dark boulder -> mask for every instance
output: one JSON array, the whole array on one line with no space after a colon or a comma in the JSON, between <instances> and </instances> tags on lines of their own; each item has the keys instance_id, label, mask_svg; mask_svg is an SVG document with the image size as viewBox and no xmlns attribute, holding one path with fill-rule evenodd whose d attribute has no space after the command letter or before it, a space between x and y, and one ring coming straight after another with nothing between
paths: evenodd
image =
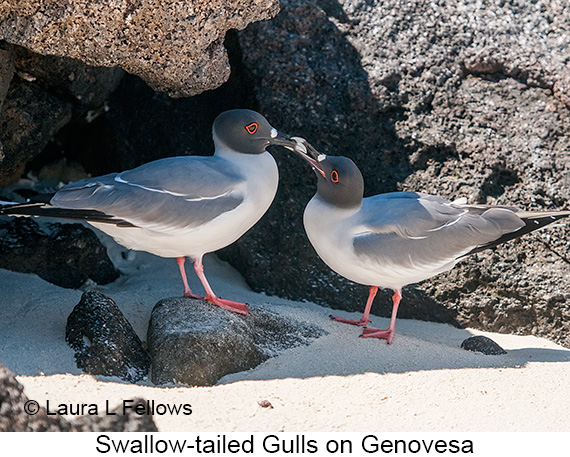
<instances>
[{"instance_id":1,"label":"dark boulder","mask_svg":"<svg viewBox=\"0 0 570 457\"><path fill-rule=\"evenodd\" d=\"M26 403L29 400L23 392L24 388L16 379L12 372L0 364L0 432L33 431L69 431L69 424L59 416L47 416L45 409L34 403Z\"/></svg>"},{"instance_id":2,"label":"dark boulder","mask_svg":"<svg viewBox=\"0 0 570 457\"><path fill-rule=\"evenodd\" d=\"M23 273L32 273L51 283L61 287L77 289L83 285L89 279L99 284L107 284L117 279L119 274L108 257L106 250L93 231L79 224L46 224L40 227L35 221L30 218L20 217L0 220L0 268L6 269Z\"/></svg>"},{"instance_id":3,"label":"dark boulder","mask_svg":"<svg viewBox=\"0 0 570 457\"><path fill-rule=\"evenodd\" d=\"M471 351L478 352L482 353L486 355L500 355L508 353L493 340L487 337L480 335L477 336L473 336L466 339L461 343L461 348Z\"/></svg>"},{"instance_id":4,"label":"dark boulder","mask_svg":"<svg viewBox=\"0 0 570 457\"><path fill-rule=\"evenodd\" d=\"M41 56L21 47L4 44L0 49L0 121L0 142L2 146L0 157L0 185L5 185L17 181L21 176L27 165L31 161L47 148L47 155L53 160L63 157L62 145L52 140L57 133L73 119L75 126L70 135L70 142L64 146L68 155L76 148L78 127L90 123L105 111L104 101L117 86L123 74L121 70L113 68L90 67L79 61L65 57ZM94 140L90 138L86 142Z\"/></svg>"},{"instance_id":5,"label":"dark boulder","mask_svg":"<svg viewBox=\"0 0 570 457\"><path fill-rule=\"evenodd\" d=\"M116 376L126 381L136 382L146 378L150 365L150 358L141 341L131 326L113 300L100 293L90 290L84 293L79 303L68 317L66 329L66 341L75 352L76 365L87 373L95 375Z\"/></svg>"}]
</instances>

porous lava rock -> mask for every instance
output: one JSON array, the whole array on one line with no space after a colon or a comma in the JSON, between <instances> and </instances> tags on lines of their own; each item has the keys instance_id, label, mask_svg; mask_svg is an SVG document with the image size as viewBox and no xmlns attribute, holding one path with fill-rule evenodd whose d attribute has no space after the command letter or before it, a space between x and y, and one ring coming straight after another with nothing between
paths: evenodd
<instances>
[{"instance_id":1,"label":"porous lava rock","mask_svg":"<svg viewBox=\"0 0 570 457\"><path fill-rule=\"evenodd\" d=\"M471 351L475 352L479 352L486 355L501 355L507 353L503 348L490 338L480 335L476 335L478 336L473 336L466 339L461 343L461 348Z\"/></svg>"},{"instance_id":2,"label":"porous lava rock","mask_svg":"<svg viewBox=\"0 0 570 457\"><path fill-rule=\"evenodd\" d=\"M53 284L67 288L78 289L89 280L99 284L106 284L112 282L121 275L109 258L106 249L101 243L93 231L80 224L68 224L52 223L40 225L31 218L15 217L13 218L1 218L0 223L0 267L6 269L23 273L32 273Z\"/></svg>"},{"instance_id":3,"label":"porous lava rock","mask_svg":"<svg viewBox=\"0 0 570 457\"><path fill-rule=\"evenodd\" d=\"M67 319L66 332L66 341L75 352L76 365L87 373L95 375L116 376L128 382L136 382L145 378L150 367L150 358L140 339L115 303L112 299L96 291L88 290L82 295L81 299Z\"/></svg>"},{"instance_id":4,"label":"porous lava rock","mask_svg":"<svg viewBox=\"0 0 570 457\"><path fill-rule=\"evenodd\" d=\"M153 88L178 96L189 96L217 87L228 79L230 72L229 64L223 41L227 31L231 29L242 29L252 22L273 17L279 10L279 1L246 0L232 1L224 0L183 2L175 0L133 0L108 2L85 0L77 0L73 2L61 2L57 0L32 0L24 2L17 0L5 0L0 5L0 39L25 47L39 54L73 58L95 67L119 67L142 78Z\"/></svg>"}]
</instances>

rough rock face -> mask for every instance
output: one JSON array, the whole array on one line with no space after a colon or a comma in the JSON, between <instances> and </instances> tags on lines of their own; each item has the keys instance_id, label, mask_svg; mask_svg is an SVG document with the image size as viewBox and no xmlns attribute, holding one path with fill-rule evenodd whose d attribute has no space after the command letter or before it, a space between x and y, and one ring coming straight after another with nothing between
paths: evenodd
<instances>
[{"instance_id":1,"label":"rough rock face","mask_svg":"<svg viewBox=\"0 0 570 457\"><path fill-rule=\"evenodd\" d=\"M8 184L18 180L24 171L27 162L40 152L44 148L55 133L71 119L71 107L56 97L44 91L36 85L23 82L18 78L14 78L3 101L0 117L0 184Z\"/></svg>"},{"instance_id":2,"label":"rough rock face","mask_svg":"<svg viewBox=\"0 0 570 457\"><path fill-rule=\"evenodd\" d=\"M13 50L11 46L6 44L7 43L0 42L0 111L14 73Z\"/></svg>"},{"instance_id":3,"label":"rough rock face","mask_svg":"<svg viewBox=\"0 0 570 457\"><path fill-rule=\"evenodd\" d=\"M183 98L173 98L163 93L154 92L137 77L130 75L125 75L118 88L107 100L105 113L90 124L73 128L82 133L74 137L75 154L76 160L81 160L89 172L95 175L107 173L111 170L118 171L129 169L156 159L178 155L209 155L213 154L212 124L216 116L223 111L239 107L253 107L255 103L255 95L247 83L247 78L241 70L241 57L237 41L237 32L229 33L225 40L233 70L229 81L219 88L193 97ZM69 141L62 132L61 142Z\"/></svg>"},{"instance_id":4,"label":"rough rock face","mask_svg":"<svg viewBox=\"0 0 570 457\"><path fill-rule=\"evenodd\" d=\"M24 2L9 0L0 2L0 185L7 185L17 181L24 171L26 164L47 147L54 159L60 158L62 146L48 144L56 133L73 121L67 136L74 138L64 146L66 154L86 155L92 143L101 143L101 136L95 135L87 139L82 137L86 126L106 110L104 103L110 93L116 88L124 70L139 76L154 88L174 96L190 96L220 86L230 76L230 62L223 42L228 30L243 29L251 22L273 17L279 10L279 0L194 2L125 0L109 2L83 0L64 3L54 0ZM88 146L79 151L83 141Z\"/></svg>"},{"instance_id":5,"label":"rough rock face","mask_svg":"<svg viewBox=\"0 0 570 457\"><path fill-rule=\"evenodd\" d=\"M148 348L152 359L152 381L156 384L174 383L192 385L212 385L225 375L253 368L268 358L285 349L308 343L313 339L323 335L324 331L318 327L284 318L275 313L258 308L251 310L251 316L243 316L223 309L203 301L184 298L168 298L158 302L153 309L147 335Z\"/></svg>"},{"instance_id":6,"label":"rough rock face","mask_svg":"<svg viewBox=\"0 0 570 457\"><path fill-rule=\"evenodd\" d=\"M116 376L129 382L137 382L146 376L150 367L150 357L139 338L131 326L113 300L100 293L90 290L84 293L79 303L68 317L66 328L66 341L75 352L76 365L88 374L111 376Z\"/></svg>"},{"instance_id":7,"label":"rough rock face","mask_svg":"<svg viewBox=\"0 0 570 457\"><path fill-rule=\"evenodd\" d=\"M99 284L107 284L117 279L119 274L108 257L106 250L93 231L79 224L47 224L42 228L33 219L20 217L0 219L0 267L14 271L25 273L32 273L53 284L67 288L79 288L89 279Z\"/></svg>"},{"instance_id":8,"label":"rough rock face","mask_svg":"<svg viewBox=\"0 0 570 457\"><path fill-rule=\"evenodd\" d=\"M29 400L23 392L23 387L9 370L0 363L0 432L33 432L48 431L52 432L65 431L132 431L147 432L158 431L151 415L139 415L133 412L135 408L123 410L122 406L116 408L113 415L91 416L81 416L69 422L58 415L47 415L45 409L36 404L25 403ZM144 400L136 399L132 403L133 407L140 403L145 404Z\"/></svg>"},{"instance_id":9,"label":"rough rock face","mask_svg":"<svg viewBox=\"0 0 570 457\"><path fill-rule=\"evenodd\" d=\"M11 184L19 179L27 163L40 153L49 143L53 136L73 118L84 124L89 123L104 110L104 101L117 86L123 74L122 70L115 68L90 67L79 61L73 59L38 55L20 47L0 42L0 185ZM69 151L74 145L68 144L65 148ZM61 152L52 158L56 159L61 157Z\"/></svg>"},{"instance_id":10,"label":"rough rock face","mask_svg":"<svg viewBox=\"0 0 570 457\"><path fill-rule=\"evenodd\" d=\"M260 110L281 130L303 136L324 153L349 156L360 166L366 182L365 195L405 189L439 194L451 198L465 196L472 202L516 205L528 209L561 209L570 206L570 118L567 104L570 8L563 1L539 1L531 3L517 0L484 2L376 1L284 0L281 13L272 21L254 24L239 34L244 63L254 84ZM450 321L491 330L539 334L570 345L570 294L568 285L567 230L552 228L463 261L457 269L416 286L406 287L399 316ZM335 307L363 310L365 291L332 273L316 256L302 232L302 210L314 191L314 176L298 159L279 154L281 181L279 194L266 218L224 253L224 257L237 265L253 288L282 296L309 299ZM386 316L390 311L388 293L377 297L373 312Z\"/></svg>"},{"instance_id":11,"label":"rough rock face","mask_svg":"<svg viewBox=\"0 0 570 457\"><path fill-rule=\"evenodd\" d=\"M230 70L226 52L223 46L223 39L228 29L242 29L252 22L273 17L278 12L279 4L277 0L267 1L263 0L230 2L226 0L181 2L177 0L160 1L156 0L129 0L101 1L81 0L70 2L35 0L23 2L16 0L7 0L0 4L0 39L23 46L39 54L63 56L80 60L92 66L119 67L142 78L155 89L168 92L172 95L187 96L217 87L229 78Z\"/></svg>"}]
</instances>

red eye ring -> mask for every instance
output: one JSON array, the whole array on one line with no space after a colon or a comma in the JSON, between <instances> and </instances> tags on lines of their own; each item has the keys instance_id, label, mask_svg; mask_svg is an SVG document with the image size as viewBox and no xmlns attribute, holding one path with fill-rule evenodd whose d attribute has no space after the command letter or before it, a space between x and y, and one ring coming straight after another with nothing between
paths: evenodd
<instances>
[{"instance_id":1,"label":"red eye ring","mask_svg":"<svg viewBox=\"0 0 570 457\"><path fill-rule=\"evenodd\" d=\"M336 170L333 170L331 173L331 181L335 183L339 182L339 178L338 173Z\"/></svg>"},{"instance_id":2,"label":"red eye ring","mask_svg":"<svg viewBox=\"0 0 570 457\"><path fill-rule=\"evenodd\" d=\"M258 124L255 122L253 122L245 127L245 128L248 133L253 135L257 130L258 128Z\"/></svg>"}]
</instances>

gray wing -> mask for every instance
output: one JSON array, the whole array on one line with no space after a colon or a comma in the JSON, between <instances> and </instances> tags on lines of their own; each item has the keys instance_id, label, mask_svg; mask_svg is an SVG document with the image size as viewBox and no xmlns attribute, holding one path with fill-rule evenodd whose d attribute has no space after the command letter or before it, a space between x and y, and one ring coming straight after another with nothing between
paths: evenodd
<instances>
[{"instance_id":1,"label":"gray wing","mask_svg":"<svg viewBox=\"0 0 570 457\"><path fill-rule=\"evenodd\" d=\"M136 226L163 230L196 227L238 207L244 200L238 187L244 182L235 169L225 161L216 157L202 157L191 156L161 159L121 173L115 173L83 180L66 185L55 194L50 203L58 208L89 210L95 210L128 222Z\"/></svg>"},{"instance_id":2,"label":"gray wing","mask_svg":"<svg viewBox=\"0 0 570 457\"><path fill-rule=\"evenodd\" d=\"M469 205L453 202L439 197L409 192L387 193L364 199L362 210L362 232L354 237L353 246L356 253L384 265L396 264L403 269L420 269L442 271L451 266L462 256L479 246L485 245L500 238L505 234L515 232L526 225L516 214L516 208L479 205Z\"/></svg>"}]
</instances>

